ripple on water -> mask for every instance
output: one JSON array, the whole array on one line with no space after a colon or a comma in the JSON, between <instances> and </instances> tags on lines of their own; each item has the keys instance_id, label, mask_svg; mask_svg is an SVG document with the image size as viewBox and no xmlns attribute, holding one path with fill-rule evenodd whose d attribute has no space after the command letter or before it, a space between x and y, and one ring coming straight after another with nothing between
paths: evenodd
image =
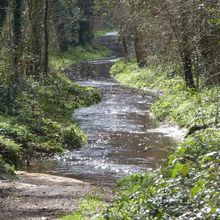
<instances>
[{"instance_id":1,"label":"ripple on water","mask_svg":"<svg viewBox=\"0 0 220 220\"><path fill-rule=\"evenodd\" d=\"M156 122L151 116L149 110L154 98L148 94L146 94L135 89L128 88L108 79L108 81L81 81L81 85L88 85L100 88L103 94L101 102L95 105L77 110L73 114L73 118L85 132L88 136L89 141L88 145L78 150L74 150L67 152L61 157L56 157L51 160L39 161L32 165L32 170L51 173L54 173L71 177L79 178L86 181L104 183L113 183L119 178L130 174L143 172L149 170L156 169L158 165L169 155L169 146L173 147L177 145L176 137L181 137L182 133L175 127L170 127L162 126L158 127Z\"/></svg>"}]
</instances>

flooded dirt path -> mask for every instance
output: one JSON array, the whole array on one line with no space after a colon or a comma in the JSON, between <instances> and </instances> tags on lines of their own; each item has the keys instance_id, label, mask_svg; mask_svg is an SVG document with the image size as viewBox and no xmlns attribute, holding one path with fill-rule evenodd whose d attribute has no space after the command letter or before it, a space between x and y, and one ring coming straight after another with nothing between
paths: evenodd
<instances>
[{"instance_id":1,"label":"flooded dirt path","mask_svg":"<svg viewBox=\"0 0 220 220\"><path fill-rule=\"evenodd\" d=\"M74 71L74 78L82 85L87 86L87 85L99 88L102 93L102 101L95 105L75 111L72 116L73 120L77 121L79 125L88 136L88 145L78 150L72 150L67 152L62 156L57 156L53 158L33 162L29 168L30 173L23 173L19 174L19 179L14 181L0 181L1 188L0 197L0 219L22 220L27 219L41 220L42 219L58 219L62 214L71 212L77 210L80 200L89 194L94 193L99 194L104 201L111 201L113 198L112 187L119 178L135 173L139 173L156 169L168 156L170 152L170 147L175 147L183 135L176 127L170 127L166 125L159 126L150 113L150 107L154 101L154 95L139 90L126 87L119 84L109 77L108 70L115 60L90 61L90 65L83 70L84 73L77 76Z\"/></svg>"},{"instance_id":2,"label":"flooded dirt path","mask_svg":"<svg viewBox=\"0 0 220 220\"><path fill-rule=\"evenodd\" d=\"M64 156L55 158L51 160L39 161L33 164L31 168L31 172L42 172L76 178L81 180L98 184L114 184L118 178L135 173L139 173L156 168L162 161L168 157L170 147L176 147L178 140L173 137L179 137L176 128L170 130L168 127L158 127L158 125L150 113L150 107L154 100L153 95L142 91L126 87L119 84L109 77L104 76L106 79L98 80L91 76L90 78L78 80L81 85L97 87L102 91L102 101L96 105L80 109L73 113L73 120L77 121L79 125L88 136L89 141L88 145L78 150L67 151Z\"/></svg>"},{"instance_id":3,"label":"flooded dirt path","mask_svg":"<svg viewBox=\"0 0 220 220\"><path fill-rule=\"evenodd\" d=\"M36 220L57 219L65 213L76 211L81 199L92 193L98 194L103 200L108 202L113 199L112 187L119 178L130 174L143 172L156 169L168 156L170 152L170 148L175 147L179 141L183 137L183 133L176 127L170 127L166 125L159 126L150 114L150 107L154 100L153 95L139 90L126 87L119 84L109 77L109 70L116 59L103 59L105 60L91 61L80 66L79 71L68 69L67 74L70 78L78 81L81 85L98 87L102 93L102 101L96 105L89 107L80 109L74 112L72 117L85 132L88 136L88 145L78 150L72 150L67 152L62 156L57 156L53 158L33 162L29 168L30 173L20 173L17 180L11 181L0 180L0 219L21 220L31 219ZM119 57L118 41L105 36L104 42L110 49L115 51L112 55Z\"/></svg>"}]
</instances>

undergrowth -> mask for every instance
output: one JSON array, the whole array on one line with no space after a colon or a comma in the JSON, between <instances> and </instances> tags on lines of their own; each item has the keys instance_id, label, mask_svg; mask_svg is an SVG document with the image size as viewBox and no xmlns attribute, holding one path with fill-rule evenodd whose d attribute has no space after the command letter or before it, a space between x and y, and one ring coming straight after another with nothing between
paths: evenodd
<instances>
[{"instance_id":1,"label":"undergrowth","mask_svg":"<svg viewBox=\"0 0 220 220\"><path fill-rule=\"evenodd\" d=\"M101 213L101 211L107 207L107 203L102 200L99 196L92 194L83 199L82 198L79 204L78 211L75 212L75 213L67 215L61 218L61 220L89 220L94 219L99 220L103 219L100 213Z\"/></svg>"},{"instance_id":2,"label":"undergrowth","mask_svg":"<svg viewBox=\"0 0 220 220\"><path fill-rule=\"evenodd\" d=\"M136 64L126 64L121 60L113 66L111 72L114 77L121 82L134 87L141 88L152 88L160 94L158 100L152 107L152 109L158 119L163 120L168 119L182 126L188 127L192 125L200 125L207 124L209 125L207 129L196 131L184 140L161 168L153 173L139 174L133 175L124 179L119 182L118 199L106 210L102 216L103 219L121 220L146 219L167 219L171 220L198 219L220 219L220 190L219 186L220 142L220 131L218 127L218 100L219 88L215 87L198 91L186 89L179 70L175 71L170 67L164 68L156 67L151 67L139 69Z\"/></svg>"},{"instance_id":3,"label":"undergrowth","mask_svg":"<svg viewBox=\"0 0 220 220\"><path fill-rule=\"evenodd\" d=\"M128 220L139 219L187 219L219 219L220 216L219 201L220 194L219 189L219 166L220 161L219 144L220 133L218 130L210 129L209 130L196 133L196 135L187 138L181 146L177 149L175 153L170 156L168 162L158 171L154 173L147 173L143 175L134 175L122 180L119 184L120 191L118 199L115 202L104 214L103 219L124 219ZM218 137L215 139L212 137Z\"/></svg>"},{"instance_id":4,"label":"undergrowth","mask_svg":"<svg viewBox=\"0 0 220 220\"><path fill-rule=\"evenodd\" d=\"M10 70L9 62L7 57L1 57L0 66L0 158L0 174L2 177L5 170L12 174L14 169L28 165L30 160L37 157L48 156L55 153L61 153L66 149L78 148L87 142L87 137L76 124L71 119L72 114L75 109L93 104L100 100L100 92L96 89L88 87L83 87L74 82L70 81L64 74L58 73L70 66L85 60L93 59L97 59L108 56L110 52L107 48L101 46L91 47L87 46L85 47L75 47L65 53L51 51L50 62L51 69L56 69L46 76L37 80L30 77L25 77L18 82L11 83ZM14 100L11 99L12 93L10 93L15 90L17 94L13 94Z\"/></svg>"},{"instance_id":5,"label":"undergrowth","mask_svg":"<svg viewBox=\"0 0 220 220\"><path fill-rule=\"evenodd\" d=\"M181 75L181 71L175 66L160 67L162 66L144 68L140 69L135 62L128 65L122 60L115 64L111 70L111 74L119 81L127 85L138 88L145 89L150 89L159 94L157 102L152 106L152 110L157 119L160 121L167 119L183 127L188 127L192 125L214 124L218 124L219 116L220 87L213 87L195 91L196 90L187 89Z\"/></svg>"},{"instance_id":6,"label":"undergrowth","mask_svg":"<svg viewBox=\"0 0 220 220\"><path fill-rule=\"evenodd\" d=\"M72 112L76 109L83 106L87 106L97 102L100 100L100 93L95 89L88 87L83 87L74 82L70 81L64 74L58 73L50 74L48 77L37 81L30 78L24 81L14 103L13 111L9 111L5 102L7 94L7 86L1 86L1 94L5 94L0 97L0 157L1 167L7 167L9 165L20 167L27 163L34 157L40 157L60 152L61 154L65 148L78 148L84 143L86 143L87 139L85 135L76 124L71 119Z\"/></svg>"},{"instance_id":7,"label":"undergrowth","mask_svg":"<svg viewBox=\"0 0 220 220\"><path fill-rule=\"evenodd\" d=\"M75 47L64 53L60 53L59 51L55 52L54 50L50 59L50 64L54 67L58 69L62 68L63 69L78 63L82 61L90 60L94 60L103 58L111 56L110 55L110 51L105 47L101 45L98 45L94 47L89 46L83 47L80 46L76 47Z\"/></svg>"}]
</instances>

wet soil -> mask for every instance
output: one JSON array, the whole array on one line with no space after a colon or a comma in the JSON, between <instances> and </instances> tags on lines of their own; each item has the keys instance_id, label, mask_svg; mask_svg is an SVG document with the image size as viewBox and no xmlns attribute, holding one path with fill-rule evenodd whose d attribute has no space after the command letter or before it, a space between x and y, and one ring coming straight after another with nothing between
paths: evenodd
<instances>
[{"instance_id":1,"label":"wet soil","mask_svg":"<svg viewBox=\"0 0 220 220\"><path fill-rule=\"evenodd\" d=\"M100 187L71 178L62 177L39 173L29 173L23 172L18 174L18 179L13 181L0 181L0 220L36 220L57 219L64 214L72 212L76 210L80 200L92 193L94 193L102 198L103 200L108 202L112 200L112 193L110 187Z\"/></svg>"}]
</instances>

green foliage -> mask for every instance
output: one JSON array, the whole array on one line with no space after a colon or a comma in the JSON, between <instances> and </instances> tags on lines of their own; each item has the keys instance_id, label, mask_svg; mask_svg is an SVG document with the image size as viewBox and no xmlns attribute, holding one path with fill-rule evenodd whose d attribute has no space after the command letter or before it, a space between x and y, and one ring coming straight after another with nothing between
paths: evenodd
<instances>
[{"instance_id":1,"label":"green foliage","mask_svg":"<svg viewBox=\"0 0 220 220\"><path fill-rule=\"evenodd\" d=\"M158 102L153 105L152 109L158 119L163 120L167 117L175 122L181 126L189 126L193 124L199 125L208 124L213 124L217 122L219 118L218 111L219 106L218 105L219 100L218 96L219 92L219 88L214 88L206 89L202 91L191 91L181 90L177 87L173 86L172 91L165 93L165 95L160 97ZM164 105L166 107L164 110ZM160 110L163 109L163 112Z\"/></svg>"},{"instance_id":2,"label":"green foliage","mask_svg":"<svg viewBox=\"0 0 220 220\"><path fill-rule=\"evenodd\" d=\"M5 162L2 156L0 154L0 178L3 179L14 179L15 177L15 175L14 170L15 172L14 166L12 166Z\"/></svg>"},{"instance_id":3,"label":"green foliage","mask_svg":"<svg viewBox=\"0 0 220 220\"><path fill-rule=\"evenodd\" d=\"M198 132L195 137L191 137L185 140L176 151L175 153L171 155L168 163L159 171L155 173L149 173L142 175L135 175L122 180L119 185L119 197L111 207L104 214L105 219L190 219L217 219L220 217L219 208L219 169L218 165L220 161L219 144L218 145L218 151L216 148L220 134L219 130L210 130L208 131ZM210 139L210 133L213 133L217 140L213 139ZM194 145L201 148L199 150L195 152ZM193 138L195 138L198 142L192 141ZM199 145L202 141L203 146ZM206 149L202 151L205 145Z\"/></svg>"},{"instance_id":4,"label":"green foliage","mask_svg":"<svg viewBox=\"0 0 220 220\"><path fill-rule=\"evenodd\" d=\"M66 53L54 52L50 59L50 64L56 68L64 68L71 66L80 62L88 60L92 60L99 59L105 57L109 57L110 53L110 52L106 47L99 45L94 47L88 46L84 47L78 46L79 47L74 47Z\"/></svg>"},{"instance_id":5,"label":"green foliage","mask_svg":"<svg viewBox=\"0 0 220 220\"><path fill-rule=\"evenodd\" d=\"M115 63L111 69L111 75L115 77L116 79L117 80L127 85L138 88L147 88L158 89L163 90L169 87L178 83L181 84L177 86L185 87L183 85L183 84L182 80L180 76L179 70L175 67L171 65L163 66L164 67L159 66L155 67L156 66L150 66L147 68L142 68L140 69L135 61L133 61L129 63L124 62L123 60L119 60L119 61ZM175 75L175 80L174 78Z\"/></svg>"},{"instance_id":6,"label":"green foliage","mask_svg":"<svg viewBox=\"0 0 220 220\"><path fill-rule=\"evenodd\" d=\"M74 145L74 148L78 148L81 147L82 141L83 143L87 142L87 138L78 126L74 125L71 126L63 129L62 133L62 137L63 143L64 144L66 148L72 148ZM77 136L75 135L78 134Z\"/></svg>"},{"instance_id":7,"label":"green foliage","mask_svg":"<svg viewBox=\"0 0 220 220\"><path fill-rule=\"evenodd\" d=\"M19 154L20 149L20 145L16 143L12 140L8 138L7 138L4 136L0 135L0 150L1 154L6 156L7 158L7 162L10 162L12 164L17 162L17 158Z\"/></svg>"},{"instance_id":8,"label":"green foliage","mask_svg":"<svg viewBox=\"0 0 220 220\"><path fill-rule=\"evenodd\" d=\"M79 213L74 213L76 214L71 214L61 218L63 220L85 220L84 216L83 216Z\"/></svg>"},{"instance_id":9,"label":"green foliage","mask_svg":"<svg viewBox=\"0 0 220 220\"><path fill-rule=\"evenodd\" d=\"M220 89L217 87L207 88L201 91L190 90L185 87L184 80L180 76L180 72L178 68L173 66L167 66L162 68L161 66L150 66L147 68L139 69L136 63L132 63L126 64L122 59L114 65L111 70L111 74L119 81L127 85L142 89L149 88L156 92L163 92L164 94L158 97L158 101L152 106L152 110L154 114L158 120L163 120L167 118L181 126L189 126L194 124L198 125L209 124L213 123L218 122L219 116L218 112L219 104L219 95Z\"/></svg>"},{"instance_id":10,"label":"green foliage","mask_svg":"<svg viewBox=\"0 0 220 220\"><path fill-rule=\"evenodd\" d=\"M83 106L87 106L100 100L100 93L95 89L88 87L83 87L68 79L62 74L51 74L45 79L41 79L37 81L30 78L24 81L15 102L13 114L10 114L2 109L0 117L0 154L6 163L19 166L28 161L33 157L62 152L64 148L78 148L87 141L86 137L80 129L71 119L72 112L76 109ZM7 105L7 103L1 103L1 105Z\"/></svg>"},{"instance_id":11,"label":"green foliage","mask_svg":"<svg viewBox=\"0 0 220 220\"><path fill-rule=\"evenodd\" d=\"M109 29L100 30L96 30L95 34L94 32L96 38L102 37L103 36L110 32L118 32L118 30L113 28L107 28Z\"/></svg>"},{"instance_id":12,"label":"green foliage","mask_svg":"<svg viewBox=\"0 0 220 220\"><path fill-rule=\"evenodd\" d=\"M88 220L92 219L97 220L103 220L103 217L99 213L104 209L107 207L107 203L105 203L102 199L95 195L90 195L86 198L81 200L80 203L78 210L78 211L72 214L62 217L61 220Z\"/></svg>"},{"instance_id":13,"label":"green foliage","mask_svg":"<svg viewBox=\"0 0 220 220\"><path fill-rule=\"evenodd\" d=\"M220 219L219 198L220 198L219 175L220 151L220 130L214 126L207 129L193 133L192 135L186 138L169 158L162 168L154 173L147 173L143 175L134 175L120 181L119 188L119 196L112 206L110 206L103 216L106 219L127 219L193 219ZM188 126L194 124L215 124L218 119L218 100L219 88L212 88L201 91L193 91L186 89L178 73L170 72L168 68L160 69L154 67L139 70L135 64L126 65L123 61L119 61L112 69L112 73L118 80L130 85L143 88L147 87L163 91L163 95L159 97L157 102L153 106L153 110L157 117L162 120L168 118L183 126Z\"/></svg>"}]
</instances>

